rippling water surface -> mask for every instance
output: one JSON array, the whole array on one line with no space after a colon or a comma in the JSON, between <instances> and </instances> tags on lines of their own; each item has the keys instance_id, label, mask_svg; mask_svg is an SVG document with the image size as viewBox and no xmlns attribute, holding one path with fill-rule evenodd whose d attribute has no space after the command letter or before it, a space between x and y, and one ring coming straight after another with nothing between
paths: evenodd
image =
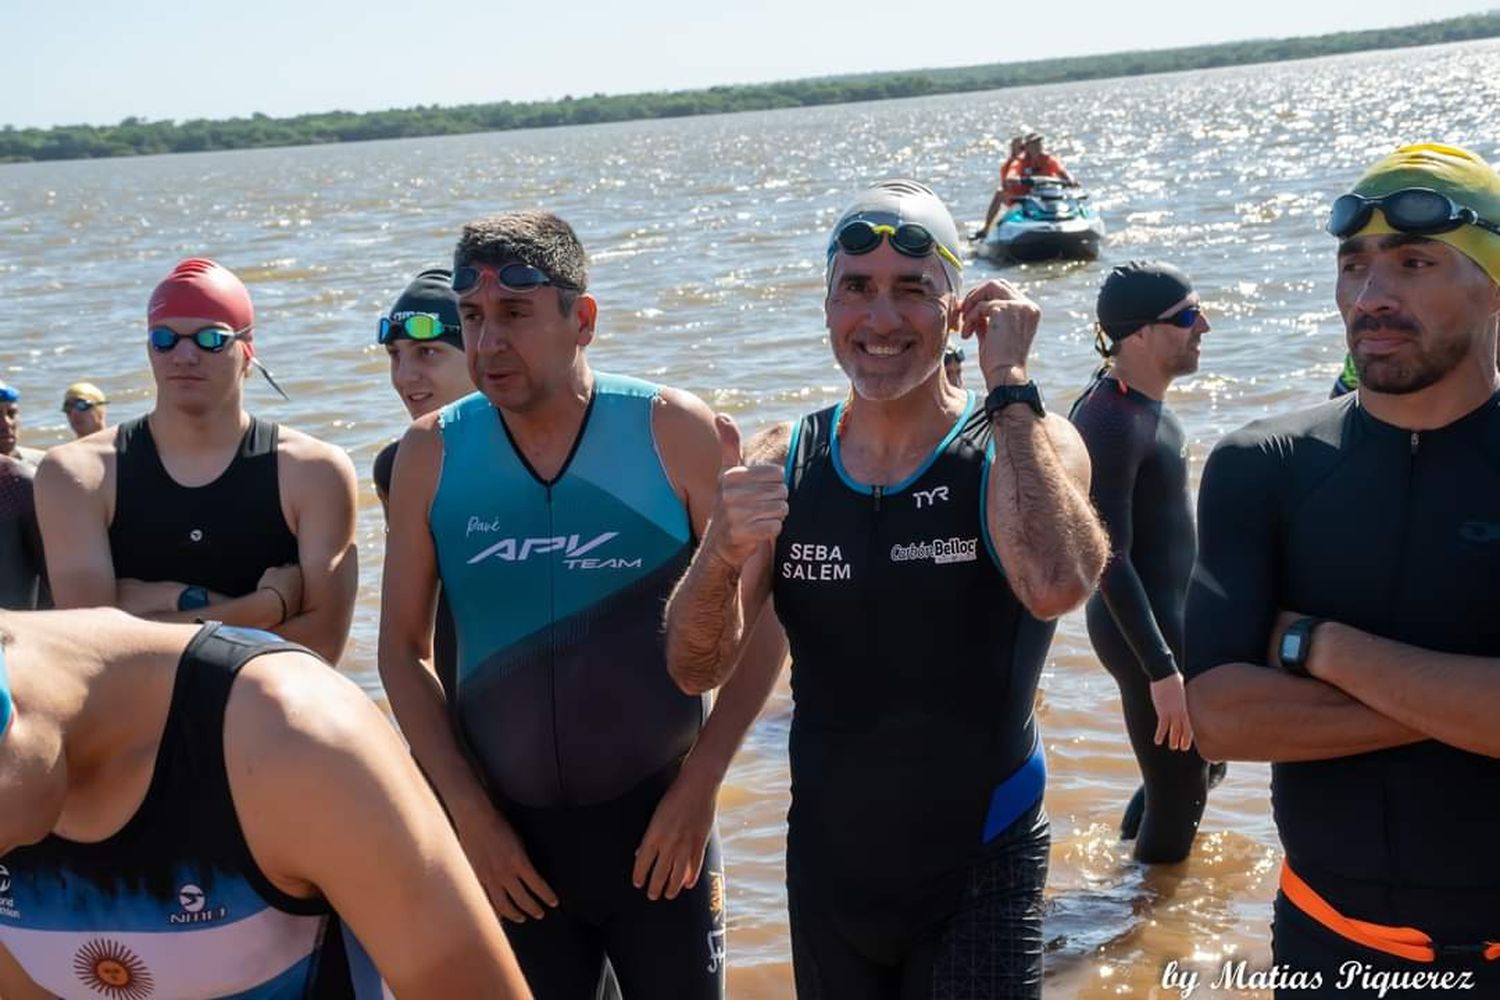
<instances>
[{"instance_id":1,"label":"rippling water surface","mask_svg":"<svg viewBox=\"0 0 1500 1000\"><path fill-rule=\"evenodd\" d=\"M252 408L348 448L366 481L372 457L404 424L372 334L376 317L420 267L446 260L461 222L498 209L542 205L572 221L591 253L602 336L589 351L596 366L689 388L749 426L790 417L835 401L843 385L820 326L822 241L843 200L865 181L906 174L932 183L968 228L978 227L1009 135L1037 128L1094 195L1111 229L1101 263L1021 267L1002 272L1044 305L1033 370L1054 408L1064 407L1090 374L1092 300L1110 261L1161 255L1193 274L1215 326L1204 342L1202 372L1175 385L1169 401L1188 427L1195 473L1220 434L1264 413L1321 400L1342 360L1341 328L1332 304L1333 242L1318 230L1322 211L1368 163L1401 142L1443 137L1500 160L1500 44L1493 42L1224 70L816 109L338 146L0 167L0 294L7 303L0 375L23 391L23 443L44 447L68 436L57 406L66 383L87 377L107 389L116 420L137 416L151 405L142 321L148 291L180 256L212 255L249 282L258 307L258 351L293 396L283 404L256 380L248 393ZM1177 958L1213 976L1229 957L1263 965L1278 849L1267 806L1267 768L1237 765L1212 796L1196 849L1185 865L1149 872L1131 863L1113 830L1137 779L1112 682L1093 659L1079 614L1064 620L1043 677L1040 708L1049 760L1053 840L1048 997L1176 997L1160 987L1163 964ZM721 818L729 868L731 996L751 998L791 995L782 870L789 699L783 685L752 732L723 792ZM372 689L383 529L372 487L363 487L359 518L362 582L346 669Z\"/></svg>"}]
</instances>

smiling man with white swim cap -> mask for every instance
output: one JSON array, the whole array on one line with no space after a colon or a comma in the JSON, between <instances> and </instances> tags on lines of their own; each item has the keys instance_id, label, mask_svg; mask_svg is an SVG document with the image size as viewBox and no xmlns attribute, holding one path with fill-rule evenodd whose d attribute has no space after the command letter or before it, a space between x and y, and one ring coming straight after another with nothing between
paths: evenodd
<instances>
[{"instance_id":1,"label":"smiling man with white swim cap","mask_svg":"<svg viewBox=\"0 0 1500 1000\"><path fill-rule=\"evenodd\" d=\"M957 230L944 204L926 185L898 179L873 186L840 215L827 246L825 315L834 356L849 378L850 396L839 405L757 434L743 454L733 421L718 417L724 470L709 531L668 608L668 667L686 691L707 690L732 675L744 635L770 597L791 644L795 706L790 745L792 787L787 864L794 969L800 998L943 996L1039 997L1042 971L1042 895L1050 836L1041 804L1045 770L1032 708L1036 685L1057 617L1086 599L1106 556L1107 544L1088 500L1088 455L1071 424L1046 412L1025 367L1041 310L1007 283L989 280L963 296ZM976 337L987 399L949 384L941 360L949 331Z\"/></svg>"}]
</instances>

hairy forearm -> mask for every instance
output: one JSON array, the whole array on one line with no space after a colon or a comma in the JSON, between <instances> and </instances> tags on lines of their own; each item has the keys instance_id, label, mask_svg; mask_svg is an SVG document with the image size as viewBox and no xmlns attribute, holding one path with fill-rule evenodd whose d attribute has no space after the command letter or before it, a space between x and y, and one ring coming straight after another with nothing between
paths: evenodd
<instances>
[{"instance_id":1,"label":"hairy forearm","mask_svg":"<svg viewBox=\"0 0 1500 1000\"><path fill-rule=\"evenodd\" d=\"M1487 756L1500 758L1500 728L1495 721L1500 715L1500 672L1495 659L1436 652L1389 640L1334 622L1318 625L1311 648L1310 672L1373 710L1442 743Z\"/></svg>"},{"instance_id":2,"label":"hairy forearm","mask_svg":"<svg viewBox=\"0 0 1500 1000\"><path fill-rule=\"evenodd\" d=\"M743 613L739 592L741 570L722 559L706 543L699 548L690 566L669 600L666 611L668 671L682 691L697 694L717 688L731 675L744 632Z\"/></svg>"},{"instance_id":3,"label":"hairy forearm","mask_svg":"<svg viewBox=\"0 0 1500 1000\"><path fill-rule=\"evenodd\" d=\"M1231 663L1216 667L1192 679L1187 686L1189 711L1200 752L1209 759L1284 762L1323 760L1369 752L1422 741L1425 735L1379 712L1324 682L1291 676L1279 670L1246 663Z\"/></svg>"},{"instance_id":4,"label":"hairy forearm","mask_svg":"<svg viewBox=\"0 0 1500 1000\"><path fill-rule=\"evenodd\" d=\"M1024 407L1012 405L1000 411L994 419L995 459L987 506L990 532L1010 584L1026 608L1039 618L1053 619L1082 603L1090 593L1108 555L1107 540L1087 496L1069 479L1043 422Z\"/></svg>"},{"instance_id":5,"label":"hairy forearm","mask_svg":"<svg viewBox=\"0 0 1500 1000\"><path fill-rule=\"evenodd\" d=\"M414 758L460 831L467 826L467 818L479 810L494 810L492 803L459 747L451 726L443 691L435 673L414 650L382 642L379 653L379 673L394 715Z\"/></svg>"},{"instance_id":6,"label":"hairy forearm","mask_svg":"<svg viewBox=\"0 0 1500 1000\"><path fill-rule=\"evenodd\" d=\"M721 781L748 731L760 713L775 683L786 657L787 645L784 633L772 609L766 606L746 639L736 668L715 699L712 711L697 739L685 766L705 768Z\"/></svg>"}]
</instances>

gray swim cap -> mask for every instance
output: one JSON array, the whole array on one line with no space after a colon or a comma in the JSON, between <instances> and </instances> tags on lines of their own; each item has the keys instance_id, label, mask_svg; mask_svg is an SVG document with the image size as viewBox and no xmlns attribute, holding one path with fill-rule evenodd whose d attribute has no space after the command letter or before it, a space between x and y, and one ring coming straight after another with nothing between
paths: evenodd
<instances>
[{"instance_id":1,"label":"gray swim cap","mask_svg":"<svg viewBox=\"0 0 1500 1000\"><path fill-rule=\"evenodd\" d=\"M831 280L834 260L839 250L838 235L850 222L863 221L875 226L898 227L909 222L923 227L949 255L936 254L948 275L953 292L961 290L961 263L957 266L947 258L950 254L954 261L962 262L962 250L957 228L951 215L942 201L928 186L909 179L894 179L880 182L860 193L838 219L829 237L825 281Z\"/></svg>"}]
</instances>

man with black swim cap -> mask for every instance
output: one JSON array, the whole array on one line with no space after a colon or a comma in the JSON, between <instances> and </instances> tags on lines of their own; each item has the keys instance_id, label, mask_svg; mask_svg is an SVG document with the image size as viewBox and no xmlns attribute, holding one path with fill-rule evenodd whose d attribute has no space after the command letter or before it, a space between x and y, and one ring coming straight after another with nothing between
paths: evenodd
<instances>
[{"instance_id":1,"label":"man with black swim cap","mask_svg":"<svg viewBox=\"0 0 1500 1000\"><path fill-rule=\"evenodd\" d=\"M988 281L963 295L957 229L941 200L925 185L899 179L875 185L842 212L828 242L825 311L833 354L850 379L850 396L837 406L755 435L743 453L733 420L718 417L723 469L710 528L668 607L668 666L684 691L706 691L732 677L745 633L770 598L792 646L795 708L790 741L792 788L786 863L794 970L802 1000L923 996L1039 997L1042 971L1042 896L1049 838L1042 802L1045 769L1033 712L1035 689L1057 617L1087 598L1108 547L1088 500L1088 455L1070 423L1046 412L1026 365L1041 310L1006 282ZM977 356L990 395L983 399L948 384L941 363L946 337L953 330L978 339Z\"/></svg>"},{"instance_id":2,"label":"man with black swim cap","mask_svg":"<svg viewBox=\"0 0 1500 1000\"><path fill-rule=\"evenodd\" d=\"M1127 729L1145 783L1121 827L1126 839L1135 838L1135 858L1147 862L1179 862L1186 857L1204 807L1208 778L1208 766L1195 750L1179 666L1183 653L1183 613L1195 544L1188 479L1186 434L1163 397L1174 379L1198 370L1200 340L1210 327L1188 276L1170 263L1134 260L1111 269L1097 298L1097 348L1106 360L1069 414L1089 449L1093 473L1090 494L1112 542L1112 556L1087 607L1087 627L1095 653L1119 686Z\"/></svg>"},{"instance_id":3,"label":"man with black swim cap","mask_svg":"<svg viewBox=\"0 0 1500 1000\"><path fill-rule=\"evenodd\" d=\"M447 822L396 733L362 691L308 651L266 633L211 623L201 627L146 622L111 609L0 615L0 996L13 1000L45 996L139 1000L150 997L287 997L376 999L383 997L529 997L499 926Z\"/></svg>"},{"instance_id":4,"label":"man with black swim cap","mask_svg":"<svg viewBox=\"0 0 1500 1000\"><path fill-rule=\"evenodd\" d=\"M1339 240L1336 298L1360 381L1355 392L1310 410L1255 422L1221 441L1206 464L1200 492L1199 549L1187 610L1188 695L1195 733L1210 758L1272 761L1272 801L1286 856L1275 906L1273 953L1277 964L1321 976L1324 995L1375 995L1370 985L1337 990L1349 968L1383 976L1397 996L1500 996L1500 872L1493 861L1500 830L1500 596L1500 375L1495 364L1500 312L1500 173L1471 151L1437 143L1402 147L1372 166L1333 207L1328 229Z\"/></svg>"},{"instance_id":5,"label":"man with black swim cap","mask_svg":"<svg viewBox=\"0 0 1500 1000\"><path fill-rule=\"evenodd\" d=\"M248 289L232 271L211 259L191 258L179 262L154 289L147 305L145 346L157 392L153 410L107 434L93 434L51 450L37 473L36 488L51 583L59 607L113 606L155 620L184 622L209 619L273 630L336 663L347 640L358 580L354 539L355 481L352 463L342 449L245 411L244 383L255 366L270 378L255 356L255 314Z\"/></svg>"}]
</instances>

